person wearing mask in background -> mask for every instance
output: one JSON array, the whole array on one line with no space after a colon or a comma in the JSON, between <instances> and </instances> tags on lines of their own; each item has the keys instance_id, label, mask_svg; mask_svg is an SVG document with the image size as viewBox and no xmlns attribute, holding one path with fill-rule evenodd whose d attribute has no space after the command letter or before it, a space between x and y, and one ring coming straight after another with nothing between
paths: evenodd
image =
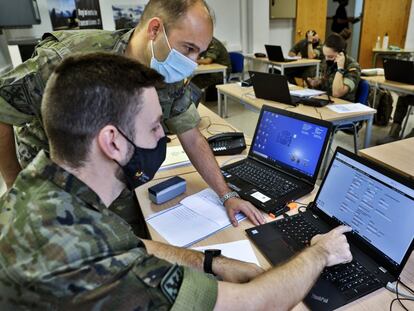
<instances>
[{"instance_id":1,"label":"person wearing mask in background","mask_svg":"<svg viewBox=\"0 0 414 311\"><path fill-rule=\"evenodd\" d=\"M320 59L322 52L322 46L318 35L315 30L308 30L306 33L305 39L298 41L291 49L288 54L288 55L292 57L297 56L304 58L311 59ZM288 68L285 70L287 78L293 83L295 77L303 79L307 79L309 77L314 77L317 72L313 65L309 67L299 68Z\"/></svg>"},{"instance_id":2,"label":"person wearing mask in background","mask_svg":"<svg viewBox=\"0 0 414 311\"><path fill-rule=\"evenodd\" d=\"M325 267L352 261L352 255L345 234L352 228L340 226L325 234L313 236L309 246L288 261L266 272L256 265L153 241L137 238L127 223L108 208L125 187L129 186L138 172L149 181L164 160L166 152L165 135L161 124L162 112L155 87L162 82L162 76L132 59L108 53L94 53L86 55L68 57L56 67L47 83L42 102L41 115L50 145L50 153L41 150L33 161L19 174L11 190L0 199L0 310L30 310L34 311L65 310L129 311L136 310L289 310L303 299ZM222 281L217 280L207 273L217 275Z\"/></svg>"},{"instance_id":3,"label":"person wearing mask in background","mask_svg":"<svg viewBox=\"0 0 414 311\"><path fill-rule=\"evenodd\" d=\"M334 16L333 15L333 20L331 28L332 31L339 34L345 29L349 29L349 23L355 24L361 20L361 17L353 18L355 17L348 17L347 13L346 8L349 2L349 0L332 0L335 2L339 2L339 5Z\"/></svg>"},{"instance_id":4,"label":"person wearing mask in background","mask_svg":"<svg viewBox=\"0 0 414 311\"><path fill-rule=\"evenodd\" d=\"M129 30L111 31L97 30L61 31L45 34L36 49L33 57L21 65L0 77L0 171L9 189L13 183L19 171L30 163L41 150L49 150L48 140L44 130L40 114L40 105L45 85L54 67L66 57L74 53L87 53L101 51L124 55L154 69L163 75L167 84L157 90L163 111L163 125L168 132L177 134L192 163L207 183L221 198L233 225L237 225L235 214L242 211L255 225L264 223L263 215L250 203L239 198L236 192L230 190L223 177L213 154L206 140L197 127L200 119L196 108L191 101L190 91L183 81L191 75L197 66L196 61L200 53L206 50L212 39L213 21L208 6L204 0L150 0L146 5L138 26ZM133 190L141 183L137 182L124 192L110 207L135 228L139 230L147 228ZM141 237L149 237L148 232L135 231ZM15 146L15 138L17 142L17 153Z\"/></svg>"},{"instance_id":5,"label":"person wearing mask in background","mask_svg":"<svg viewBox=\"0 0 414 311\"><path fill-rule=\"evenodd\" d=\"M206 51L200 53L197 63L200 65L206 65L214 63L223 65L227 67L227 78L231 72L231 62L228 51L221 41L214 37L213 38ZM200 74L191 79L191 82L201 89L204 89L206 93L206 97L213 99L218 95L214 85L223 84L223 77L222 73L208 73L206 74Z\"/></svg>"},{"instance_id":6,"label":"person wearing mask in background","mask_svg":"<svg viewBox=\"0 0 414 311\"><path fill-rule=\"evenodd\" d=\"M344 99L355 103L355 97L361 74L360 65L351 57L345 54L346 42L339 34L331 34L326 40L323 46L323 51L324 57L321 64L321 77L309 78L307 80L307 84L312 88L319 89L325 91L331 96Z\"/></svg>"}]
</instances>

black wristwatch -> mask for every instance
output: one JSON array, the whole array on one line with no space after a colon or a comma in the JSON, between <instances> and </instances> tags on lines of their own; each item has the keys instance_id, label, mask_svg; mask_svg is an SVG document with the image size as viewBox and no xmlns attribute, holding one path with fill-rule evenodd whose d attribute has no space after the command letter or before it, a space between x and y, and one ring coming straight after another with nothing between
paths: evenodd
<instances>
[{"instance_id":1,"label":"black wristwatch","mask_svg":"<svg viewBox=\"0 0 414 311\"><path fill-rule=\"evenodd\" d=\"M337 71L338 72L343 75L344 75L346 71L344 71L346 70L342 68L338 68Z\"/></svg>"},{"instance_id":2,"label":"black wristwatch","mask_svg":"<svg viewBox=\"0 0 414 311\"><path fill-rule=\"evenodd\" d=\"M212 262L214 257L217 257L221 255L221 250L219 249L210 249L204 251L204 265L203 263L204 272L207 273L215 275L212 269Z\"/></svg>"}]
</instances>

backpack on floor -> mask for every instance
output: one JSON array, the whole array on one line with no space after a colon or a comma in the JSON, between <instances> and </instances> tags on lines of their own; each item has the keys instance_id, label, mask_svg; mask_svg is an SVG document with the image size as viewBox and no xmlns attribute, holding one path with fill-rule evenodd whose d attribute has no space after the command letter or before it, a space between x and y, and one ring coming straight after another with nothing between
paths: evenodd
<instances>
[{"instance_id":1,"label":"backpack on floor","mask_svg":"<svg viewBox=\"0 0 414 311\"><path fill-rule=\"evenodd\" d=\"M380 126L387 126L392 114L393 108L393 100L391 95L389 91L378 89L374 103L374 90L371 90L369 96L369 106L377 110L376 114L374 116L373 124Z\"/></svg>"}]
</instances>

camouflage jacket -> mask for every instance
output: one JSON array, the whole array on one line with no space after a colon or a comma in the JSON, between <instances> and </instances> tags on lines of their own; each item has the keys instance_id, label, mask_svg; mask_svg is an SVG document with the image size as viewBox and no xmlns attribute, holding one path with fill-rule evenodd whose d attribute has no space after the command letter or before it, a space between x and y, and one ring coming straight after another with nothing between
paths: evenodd
<instances>
[{"instance_id":1,"label":"camouflage jacket","mask_svg":"<svg viewBox=\"0 0 414 311\"><path fill-rule=\"evenodd\" d=\"M30 165L20 173L12 189L0 199L0 310L170 310L213 310L217 295L217 282L203 273L187 268L171 264L148 254L142 242L133 234L129 225L106 207L97 195L81 181L54 163L41 151Z\"/></svg>"},{"instance_id":2,"label":"camouflage jacket","mask_svg":"<svg viewBox=\"0 0 414 311\"><path fill-rule=\"evenodd\" d=\"M343 76L344 84L349 87L349 92L340 98L347 100L351 102L355 102L356 98L356 94L361 75L361 71L360 66L352 57L346 56L345 64L344 68L345 72ZM320 67L322 85L321 85L320 89L326 91L332 96L332 87L335 76L337 69L336 65L330 68L326 65L325 59L321 63L321 69Z\"/></svg>"},{"instance_id":3,"label":"camouflage jacket","mask_svg":"<svg viewBox=\"0 0 414 311\"><path fill-rule=\"evenodd\" d=\"M229 54L227 50L221 41L220 41L214 37L213 38L208 47L207 50L200 54L200 58L211 58L213 61L213 63L219 64L227 66L227 73L229 74L231 71L231 63Z\"/></svg>"},{"instance_id":4,"label":"camouflage jacket","mask_svg":"<svg viewBox=\"0 0 414 311\"><path fill-rule=\"evenodd\" d=\"M14 125L18 147L18 158L24 169L41 149L49 150L48 141L43 128L40 113L40 108L44 87L55 66L65 57L73 53L107 52L120 54L124 54L133 31L131 30L110 31L96 30L61 31L45 34L41 43L37 46L33 57L14 69L0 77L0 122ZM161 89L157 90L164 115L164 125L168 132L180 134L197 126L200 119L195 106L191 104L190 91L184 87L184 81L169 84Z\"/></svg>"},{"instance_id":5,"label":"camouflage jacket","mask_svg":"<svg viewBox=\"0 0 414 311\"><path fill-rule=\"evenodd\" d=\"M301 57L304 58L308 58L308 48L307 39L304 39L299 41L291 48L290 52L294 52L297 56L300 52ZM319 45L315 48L314 47L314 52L316 55L316 59L321 59L322 51L322 47L323 46Z\"/></svg>"}]
</instances>

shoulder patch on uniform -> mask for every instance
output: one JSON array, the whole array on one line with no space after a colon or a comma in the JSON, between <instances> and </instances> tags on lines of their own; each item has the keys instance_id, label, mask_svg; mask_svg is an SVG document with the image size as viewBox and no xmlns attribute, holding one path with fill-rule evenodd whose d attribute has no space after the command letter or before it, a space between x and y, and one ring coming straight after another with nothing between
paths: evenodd
<instances>
[{"instance_id":1,"label":"shoulder patch on uniform","mask_svg":"<svg viewBox=\"0 0 414 311\"><path fill-rule=\"evenodd\" d=\"M356 68L351 68L347 70L350 72L351 71L356 71L358 69Z\"/></svg>"},{"instance_id":2,"label":"shoulder patch on uniform","mask_svg":"<svg viewBox=\"0 0 414 311\"><path fill-rule=\"evenodd\" d=\"M178 295L179 289L180 289L183 278L183 268L177 265L173 265L167 273L163 278L160 285L162 291L165 296L166 296L170 303L174 303Z\"/></svg>"}]
</instances>

